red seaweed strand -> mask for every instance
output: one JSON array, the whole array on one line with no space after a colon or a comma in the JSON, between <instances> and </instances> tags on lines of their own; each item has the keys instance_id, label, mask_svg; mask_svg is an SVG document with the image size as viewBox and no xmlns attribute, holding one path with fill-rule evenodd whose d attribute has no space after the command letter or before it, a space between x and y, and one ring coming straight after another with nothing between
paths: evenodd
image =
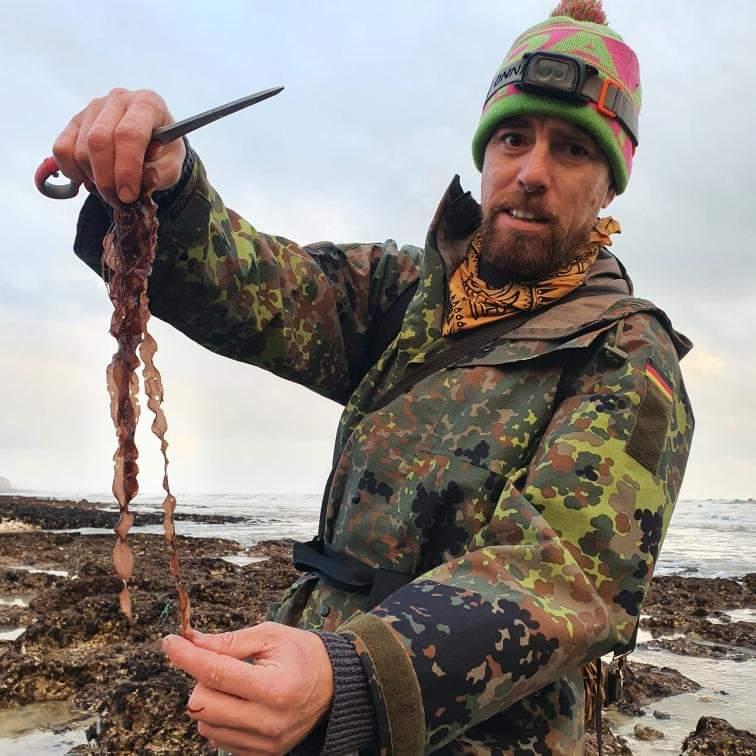
<instances>
[{"instance_id":1,"label":"red seaweed strand","mask_svg":"<svg viewBox=\"0 0 756 756\"><path fill-rule=\"evenodd\" d=\"M135 441L135 434L140 412L138 397L139 382L137 372L141 358L143 365L143 381L148 406L154 417L151 428L160 441L163 460L163 485L166 495L163 503L165 536L170 556L170 569L177 588L182 635L187 635L190 628L190 608L188 595L182 584L173 518L176 502L168 483L167 422L162 406L164 392L161 376L154 363L157 343L147 330L147 323L150 317L147 287L156 251L158 223L155 204L148 190L137 205L114 208L114 224L104 239L103 275L114 310L111 319L110 332L116 340L118 347L107 370L107 385L110 398L111 416L116 430L117 446L114 456L113 493L118 503L121 515L115 529L116 541L113 552L114 567L124 585L119 598L122 611L132 621L133 616L128 584L133 571L134 556L127 542L127 534L135 519L128 506L138 492L138 452Z\"/></svg>"},{"instance_id":2,"label":"red seaweed strand","mask_svg":"<svg viewBox=\"0 0 756 756\"><path fill-rule=\"evenodd\" d=\"M176 586L179 604L179 615L181 619L181 634L186 637L190 629L190 608L188 594L182 583L173 517L176 505L176 500L171 491L168 476L169 459L167 455L168 443L166 438L167 422L162 406L164 392L161 375L154 363L154 356L157 350L157 343L147 330L149 315L146 292L143 296L143 306L147 313L144 320L144 338L141 344L139 353L143 363L143 381L148 407L154 415L151 431L160 439L160 449L163 459L163 476L162 485L166 495L163 501L164 519L164 534L170 556L170 570Z\"/></svg>"}]
</instances>

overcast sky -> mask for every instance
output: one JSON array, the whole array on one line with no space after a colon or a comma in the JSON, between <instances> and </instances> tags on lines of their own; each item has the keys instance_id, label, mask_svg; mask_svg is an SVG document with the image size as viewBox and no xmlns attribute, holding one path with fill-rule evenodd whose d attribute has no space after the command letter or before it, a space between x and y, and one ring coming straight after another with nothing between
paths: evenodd
<instances>
[{"instance_id":1,"label":"overcast sky","mask_svg":"<svg viewBox=\"0 0 756 756\"><path fill-rule=\"evenodd\" d=\"M421 243L438 200L454 172L478 196L479 178L470 158L470 141L489 82L515 35L546 17L556 1L378 2L44 2L4 2L0 46L3 163L0 184L3 271L0 280L0 341L3 389L0 410L0 474L20 488L82 493L110 489L114 444L104 374L115 344L107 332L110 306L103 285L70 251L81 199L53 202L34 191L31 175L71 116L114 86L153 88L165 98L177 119L259 89L283 83L287 90L276 98L198 132L191 139L225 201L261 229L305 243L321 239ZM682 366L698 423L682 496L689 498L755 496L756 410L754 338L756 277L753 236L755 156L756 77L750 55L756 14L753 2L604 0L610 23L639 53L643 87L641 141L628 191L610 207L624 228L613 248L630 269L639 296L653 299L696 344ZM317 492L327 476L339 407L306 390L206 351L166 325L152 321L165 386L173 488L180 492ZM144 422L140 440L143 490L159 490L159 447Z\"/></svg>"}]
</instances>

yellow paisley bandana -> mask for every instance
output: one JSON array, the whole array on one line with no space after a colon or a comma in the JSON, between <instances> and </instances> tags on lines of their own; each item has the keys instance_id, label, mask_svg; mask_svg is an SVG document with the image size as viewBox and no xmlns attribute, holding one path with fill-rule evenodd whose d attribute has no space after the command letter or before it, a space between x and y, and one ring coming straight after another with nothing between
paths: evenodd
<instances>
[{"instance_id":1,"label":"yellow paisley bandana","mask_svg":"<svg viewBox=\"0 0 756 756\"><path fill-rule=\"evenodd\" d=\"M611 217L598 219L585 246L573 261L550 277L533 284L511 282L500 288L490 288L478 275L480 251L480 237L478 233L472 239L465 259L453 273L449 282L450 304L443 326L442 332L444 336L480 326L527 311L535 311L562 298L581 285L603 246L611 246L611 235L621 231L619 223Z\"/></svg>"}]
</instances>

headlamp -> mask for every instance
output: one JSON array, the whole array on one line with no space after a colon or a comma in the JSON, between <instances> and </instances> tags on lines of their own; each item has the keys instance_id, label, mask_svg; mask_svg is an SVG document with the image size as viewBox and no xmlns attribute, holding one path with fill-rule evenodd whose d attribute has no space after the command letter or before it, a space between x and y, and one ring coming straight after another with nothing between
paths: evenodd
<instances>
[{"instance_id":1,"label":"headlamp","mask_svg":"<svg viewBox=\"0 0 756 756\"><path fill-rule=\"evenodd\" d=\"M536 52L523 55L524 65L521 80L517 86L524 91L558 97L569 101L583 103L587 102L588 98L580 94L581 88L589 74L594 75L598 73L596 68L588 65L583 61L564 54Z\"/></svg>"},{"instance_id":2,"label":"headlamp","mask_svg":"<svg viewBox=\"0 0 756 756\"><path fill-rule=\"evenodd\" d=\"M513 85L525 92L556 98L576 104L595 103L597 112L604 116L618 121L637 147L638 141L638 115L634 102L620 81L604 76L593 66L576 57L564 53L544 52L524 53L522 58L499 71L491 84L486 101L502 88Z\"/></svg>"}]
</instances>

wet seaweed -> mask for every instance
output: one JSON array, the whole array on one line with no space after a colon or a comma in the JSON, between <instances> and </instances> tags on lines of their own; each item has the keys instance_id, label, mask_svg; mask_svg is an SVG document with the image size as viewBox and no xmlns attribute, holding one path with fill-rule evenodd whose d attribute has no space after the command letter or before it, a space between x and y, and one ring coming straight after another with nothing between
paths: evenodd
<instances>
[{"instance_id":1,"label":"wet seaweed","mask_svg":"<svg viewBox=\"0 0 756 756\"><path fill-rule=\"evenodd\" d=\"M153 414L152 431L158 438L163 459L164 519L164 533L169 552L170 570L176 584L182 634L187 636L190 626L190 606L187 592L182 584L173 516L177 504L168 481L167 420L162 407L164 392L161 376L155 365L154 358L158 344L148 331L149 311L148 282L156 252L158 227L157 208L149 188L135 205L114 207L113 223L103 243L102 273L113 308L109 330L118 345L106 372L112 422L116 430L117 447L113 456L114 464L113 493L119 505L120 517L115 529L116 541L113 552L113 565L123 585L119 598L121 609L128 618L134 620L128 584L134 565L134 556L127 542L127 534L135 520L129 506L138 492L138 453L135 436L140 410L138 397L139 387L138 369L141 361L143 382L148 408Z\"/></svg>"}]
</instances>

